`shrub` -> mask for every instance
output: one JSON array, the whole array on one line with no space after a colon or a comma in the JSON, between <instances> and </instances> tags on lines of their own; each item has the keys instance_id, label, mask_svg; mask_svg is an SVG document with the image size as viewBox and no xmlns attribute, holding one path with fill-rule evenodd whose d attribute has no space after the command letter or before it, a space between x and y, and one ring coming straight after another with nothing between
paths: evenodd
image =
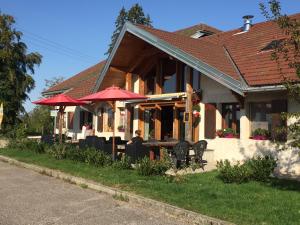
<instances>
[{"instance_id":1,"label":"shrub","mask_svg":"<svg viewBox=\"0 0 300 225\"><path fill-rule=\"evenodd\" d=\"M158 175L164 175L166 171L170 168L171 168L172 164L170 159L168 155L164 153L162 159L160 160L150 160L149 157L146 157L139 161L138 160L137 168L138 174L145 176Z\"/></svg>"},{"instance_id":2,"label":"shrub","mask_svg":"<svg viewBox=\"0 0 300 225\"><path fill-rule=\"evenodd\" d=\"M144 176L148 176L153 175L153 162L148 158L150 157L144 157L144 158L138 161L136 169L137 169L138 174Z\"/></svg>"},{"instance_id":3,"label":"shrub","mask_svg":"<svg viewBox=\"0 0 300 225\"><path fill-rule=\"evenodd\" d=\"M26 139L11 139L7 147L8 148L19 150L25 150L32 151L36 153L44 153L46 148L45 144L41 143L38 143L37 141Z\"/></svg>"},{"instance_id":4,"label":"shrub","mask_svg":"<svg viewBox=\"0 0 300 225\"><path fill-rule=\"evenodd\" d=\"M237 163L236 165L231 165L228 160L217 162L217 166L219 173L219 178L226 183L242 183L251 180L261 181L264 182L268 180L271 174L274 170L276 166L276 160L271 156L266 156L262 157L253 157L252 159L246 160L244 164Z\"/></svg>"},{"instance_id":5,"label":"shrub","mask_svg":"<svg viewBox=\"0 0 300 225\"><path fill-rule=\"evenodd\" d=\"M48 150L50 151L48 151L50 155L51 155L56 159L60 160L62 159L66 159L67 157L67 151L69 146L65 144L55 144Z\"/></svg>"},{"instance_id":6,"label":"shrub","mask_svg":"<svg viewBox=\"0 0 300 225\"><path fill-rule=\"evenodd\" d=\"M131 166L131 160L129 156L125 155L123 155L120 160L116 161L112 164L113 168L118 169L129 169L133 168Z\"/></svg>"},{"instance_id":7,"label":"shrub","mask_svg":"<svg viewBox=\"0 0 300 225\"><path fill-rule=\"evenodd\" d=\"M270 133L268 130L260 128L258 128L253 131L253 136L263 136L267 137L271 134Z\"/></svg>"},{"instance_id":8,"label":"shrub","mask_svg":"<svg viewBox=\"0 0 300 225\"><path fill-rule=\"evenodd\" d=\"M246 164L250 167L251 171L251 179L258 181L267 181L277 165L276 160L271 156L267 156L261 157L259 156L255 158L250 159L252 160L247 160L245 164Z\"/></svg>"},{"instance_id":9,"label":"shrub","mask_svg":"<svg viewBox=\"0 0 300 225\"><path fill-rule=\"evenodd\" d=\"M89 148L81 149L73 147L69 147L67 150L66 154L66 158L67 158L71 160L80 162L87 163L87 164L101 167L111 165L112 163L112 161L111 156L108 155L103 152L98 150L94 148Z\"/></svg>"},{"instance_id":10,"label":"shrub","mask_svg":"<svg viewBox=\"0 0 300 225\"><path fill-rule=\"evenodd\" d=\"M217 167L219 172L219 177L223 182L228 183L241 183L249 181L250 179L251 172L249 167L245 164L241 165L239 162L235 165L231 165L229 161L227 160L223 161L221 161L217 163Z\"/></svg>"}]
</instances>

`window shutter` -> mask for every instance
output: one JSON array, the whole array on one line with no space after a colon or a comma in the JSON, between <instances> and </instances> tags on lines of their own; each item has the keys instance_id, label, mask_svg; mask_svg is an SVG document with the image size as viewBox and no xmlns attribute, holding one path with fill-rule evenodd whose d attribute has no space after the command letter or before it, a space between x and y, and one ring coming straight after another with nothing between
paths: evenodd
<instances>
[{"instance_id":1,"label":"window shutter","mask_svg":"<svg viewBox=\"0 0 300 225\"><path fill-rule=\"evenodd\" d=\"M84 115L85 117L84 111L80 111L80 114L79 127L81 131L83 124L84 126Z\"/></svg>"},{"instance_id":2,"label":"window shutter","mask_svg":"<svg viewBox=\"0 0 300 225\"><path fill-rule=\"evenodd\" d=\"M74 114L74 112L68 112L68 129L73 129Z\"/></svg>"}]
</instances>

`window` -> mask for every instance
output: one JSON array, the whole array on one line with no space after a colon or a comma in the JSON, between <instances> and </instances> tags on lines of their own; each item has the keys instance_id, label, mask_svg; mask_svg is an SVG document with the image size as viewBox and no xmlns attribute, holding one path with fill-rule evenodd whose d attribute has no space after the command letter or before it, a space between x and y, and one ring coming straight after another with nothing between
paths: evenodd
<instances>
[{"instance_id":1,"label":"window","mask_svg":"<svg viewBox=\"0 0 300 225\"><path fill-rule=\"evenodd\" d=\"M255 130L259 129L263 129L269 131L270 135L270 138L274 140L285 141L286 139L286 133L284 130L278 131L278 128L282 128L286 127L286 121L281 119L281 113L283 112L287 112L287 101L285 100L273 100L275 101L265 102L251 103L250 106L251 133L252 131L252 134Z\"/></svg>"},{"instance_id":2,"label":"window","mask_svg":"<svg viewBox=\"0 0 300 225\"><path fill-rule=\"evenodd\" d=\"M91 112L85 111L80 111L80 115L79 126L81 131L82 127L82 126L87 124L90 125L90 126L92 130L93 118L93 114Z\"/></svg>"},{"instance_id":3,"label":"window","mask_svg":"<svg viewBox=\"0 0 300 225\"><path fill-rule=\"evenodd\" d=\"M223 104L222 105L222 115L223 123L222 125L223 129L228 128L230 128L236 131L236 133L240 133L240 105L237 103L225 103Z\"/></svg>"},{"instance_id":4,"label":"window","mask_svg":"<svg viewBox=\"0 0 300 225\"><path fill-rule=\"evenodd\" d=\"M155 137L155 109L145 109L144 114L144 138L145 140L154 139Z\"/></svg>"},{"instance_id":5,"label":"window","mask_svg":"<svg viewBox=\"0 0 300 225\"><path fill-rule=\"evenodd\" d=\"M155 81L156 73L155 68L152 68L149 73L145 76L145 94L147 95L151 95L155 94Z\"/></svg>"},{"instance_id":6,"label":"window","mask_svg":"<svg viewBox=\"0 0 300 225\"><path fill-rule=\"evenodd\" d=\"M103 131L106 132L112 132L113 130L113 111L111 107L110 106L106 106L105 108L104 106L103 122Z\"/></svg>"},{"instance_id":7,"label":"window","mask_svg":"<svg viewBox=\"0 0 300 225\"><path fill-rule=\"evenodd\" d=\"M101 107L98 111L97 122L97 131L99 132L103 132L103 110Z\"/></svg>"},{"instance_id":8,"label":"window","mask_svg":"<svg viewBox=\"0 0 300 225\"><path fill-rule=\"evenodd\" d=\"M200 89L200 79L201 73L198 71L194 69L193 70L193 88L195 91L199 91Z\"/></svg>"},{"instance_id":9,"label":"window","mask_svg":"<svg viewBox=\"0 0 300 225\"><path fill-rule=\"evenodd\" d=\"M185 92L186 90L186 78L187 68L189 68L185 65L184 65L182 70L180 70L181 72L179 75L179 82L180 82L178 86L179 88L179 92Z\"/></svg>"},{"instance_id":10,"label":"window","mask_svg":"<svg viewBox=\"0 0 300 225\"><path fill-rule=\"evenodd\" d=\"M176 74L176 63L177 62L168 60L163 63L163 75L162 86L163 84L162 92L165 93L175 93L177 88L176 83L177 79Z\"/></svg>"}]
</instances>

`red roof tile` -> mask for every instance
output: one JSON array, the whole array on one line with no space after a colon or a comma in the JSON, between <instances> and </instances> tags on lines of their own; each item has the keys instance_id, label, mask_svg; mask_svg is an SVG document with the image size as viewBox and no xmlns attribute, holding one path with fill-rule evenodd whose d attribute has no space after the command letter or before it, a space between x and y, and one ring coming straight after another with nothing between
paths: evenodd
<instances>
[{"instance_id":1,"label":"red roof tile","mask_svg":"<svg viewBox=\"0 0 300 225\"><path fill-rule=\"evenodd\" d=\"M196 39L188 37L178 34L170 32L160 30L140 25L138 26L159 38L182 50L187 53L204 62L212 66L226 74L232 76L234 79L239 80L239 76L235 70L230 60L226 55L223 46L217 43L215 44L210 42L204 41L200 42L201 38L200 39Z\"/></svg>"},{"instance_id":2,"label":"red roof tile","mask_svg":"<svg viewBox=\"0 0 300 225\"><path fill-rule=\"evenodd\" d=\"M259 23L253 25L248 32L241 33L242 29L237 29L225 32L222 32L198 39L195 39L174 33L138 25L143 29L174 46L199 59L232 77L237 80L240 78L229 59L226 55L223 46L227 49L231 57L249 86L273 85L282 83L283 78L294 79L298 79L294 70L289 68L288 63L282 60L280 66L282 69L282 73L279 72L278 65L275 61L271 60L271 51L263 51L264 48L273 41L286 38L276 23L270 21ZM291 15L292 18L300 19L300 14Z\"/></svg>"},{"instance_id":3,"label":"red roof tile","mask_svg":"<svg viewBox=\"0 0 300 225\"><path fill-rule=\"evenodd\" d=\"M105 64L106 61L104 60L93 66L79 73L60 83L52 87L44 92L45 94L56 91L63 91L68 90L64 93L69 96L75 98L79 98L92 93L92 91L94 87L102 69Z\"/></svg>"}]
</instances>

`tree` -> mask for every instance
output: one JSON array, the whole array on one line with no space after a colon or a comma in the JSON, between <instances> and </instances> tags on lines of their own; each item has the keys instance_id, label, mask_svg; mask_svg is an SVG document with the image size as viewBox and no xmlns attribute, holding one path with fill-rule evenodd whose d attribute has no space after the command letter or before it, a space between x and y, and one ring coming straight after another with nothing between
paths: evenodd
<instances>
[{"instance_id":1,"label":"tree","mask_svg":"<svg viewBox=\"0 0 300 225\"><path fill-rule=\"evenodd\" d=\"M4 128L9 128L14 126L18 122L17 116L22 112L24 112L23 104L26 99L28 99L28 93L35 87L35 83L33 77L35 66L40 64L42 56L38 53L27 53L27 47L25 43L21 41L22 33L16 30L13 26L15 22L14 17L0 12L0 102L3 102L4 108L4 117L3 122Z\"/></svg>"},{"instance_id":2,"label":"tree","mask_svg":"<svg viewBox=\"0 0 300 225\"><path fill-rule=\"evenodd\" d=\"M50 78L52 79L45 79L45 86L44 91L45 91L50 88L60 83L64 80L64 77L60 76L56 76L54 77Z\"/></svg>"},{"instance_id":3,"label":"tree","mask_svg":"<svg viewBox=\"0 0 300 225\"><path fill-rule=\"evenodd\" d=\"M300 104L300 88L299 81L295 80L287 79L282 72L282 62L288 62L288 66L295 71L296 76L300 79L300 21L293 17L290 17L285 14L282 14L281 9L281 3L277 0L270 0L265 4L260 2L260 8L264 16L269 20L275 22L286 36L286 39L278 40L274 48L271 59L276 61L278 65L279 70L284 80L284 83L288 93L288 96ZM300 113L287 113L283 115L284 119L292 118L292 122L287 126L290 141L287 145L294 147L300 147Z\"/></svg>"},{"instance_id":4,"label":"tree","mask_svg":"<svg viewBox=\"0 0 300 225\"><path fill-rule=\"evenodd\" d=\"M152 22L149 15L145 16L143 9L138 3L135 3L127 12L124 6L123 6L119 13L119 14L115 22L115 29L111 38L111 43L109 44L109 48L106 54L110 54L122 29L122 28L126 21L128 21L134 24L140 24L148 26L152 27L151 26Z\"/></svg>"}]
</instances>

